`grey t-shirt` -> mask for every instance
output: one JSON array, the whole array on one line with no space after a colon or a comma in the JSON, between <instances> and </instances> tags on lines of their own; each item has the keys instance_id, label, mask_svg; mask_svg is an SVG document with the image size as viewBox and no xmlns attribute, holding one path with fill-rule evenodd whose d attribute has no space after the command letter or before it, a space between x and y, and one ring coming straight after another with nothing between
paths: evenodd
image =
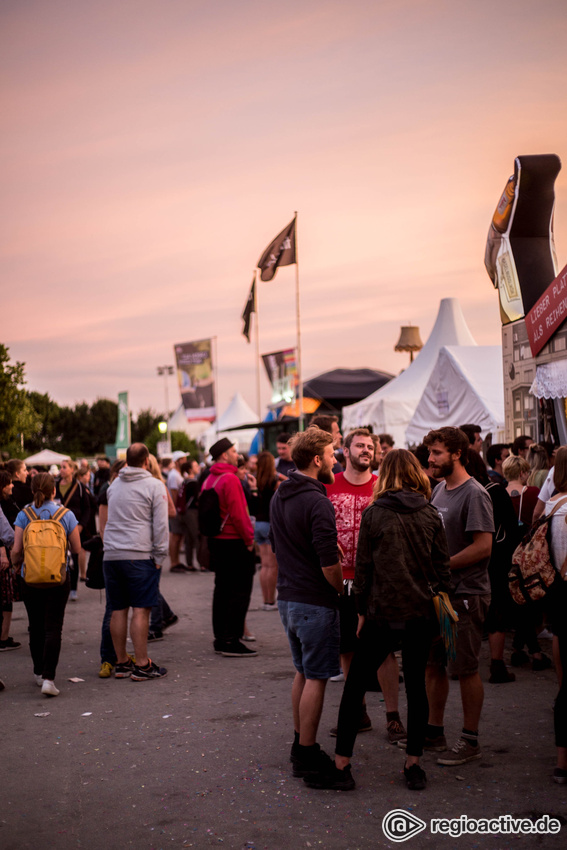
<instances>
[{"instance_id":1,"label":"grey t-shirt","mask_svg":"<svg viewBox=\"0 0 567 850\"><path fill-rule=\"evenodd\" d=\"M433 491L431 502L437 509L442 519L448 542L449 554L453 556L474 542L473 532L495 532L492 503L489 495L483 486L471 477L457 488L447 490L444 480ZM491 592L488 568L490 557L457 570L451 570L452 584L452 593L459 596L488 594Z\"/></svg>"}]
</instances>

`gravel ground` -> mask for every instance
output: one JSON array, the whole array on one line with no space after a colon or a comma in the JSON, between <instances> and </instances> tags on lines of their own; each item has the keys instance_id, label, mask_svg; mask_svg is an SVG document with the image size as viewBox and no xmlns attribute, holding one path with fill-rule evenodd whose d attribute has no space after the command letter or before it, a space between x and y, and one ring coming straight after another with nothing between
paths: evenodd
<instances>
[{"instance_id":1,"label":"gravel ground","mask_svg":"<svg viewBox=\"0 0 567 850\"><path fill-rule=\"evenodd\" d=\"M552 706L557 687L554 671L518 670L515 684L488 685L487 645L483 647L482 677L486 683L481 735L482 760L458 768L438 767L432 754L423 758L429 784L424 792L408 792L402 777L403 753L385 741L385 708L378 693L368 694L368 709L375 729L358 737L352 766L357 789L347 793L311 790L292 776L288 759L292 738L290 691L293 669L278 613L260 611L261 599L257 580L248 617L259 653L256 659L229 659L213 654L210 615L213 577L210 573L172 574L165 570L161 589L181 621L150 649L152 657L170 670L166 679L145 683L99 678L99 633L104 605L99 593L80 586L78 602L68 604L57 683L62 694L53 700L42 696L34 682L27 646L0 654L0 675L7 687L0 695L2 788L0 812L0 844L1 850L86 848L92 850L225 847L240 850L278 850L282 848L336 848L342 850L401 846L383 833L383 818L397 808L423 820L427 826L404 843L408 848L565 848L567 844L567 787L551 782L555 758ZM546 814L561 821L560 834L493 834L441 835L431 833L431 818L495 818L507 815L534 821ZM327 732L335 723L343 685L329 682L319 736L322 746L331 754L335 743ZM461 728L458 684L452 682L445 728L451 744ZM27 644L27 622L22 604L16 605L11 636ZM405 718L405 694L401 686L400 711Z\"/></svg>"}]
</instances>

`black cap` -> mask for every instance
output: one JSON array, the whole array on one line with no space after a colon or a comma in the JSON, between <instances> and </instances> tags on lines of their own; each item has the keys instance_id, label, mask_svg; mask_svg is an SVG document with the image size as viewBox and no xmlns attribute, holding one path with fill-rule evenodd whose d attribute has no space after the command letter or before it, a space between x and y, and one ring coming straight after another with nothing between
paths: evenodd
<instances>
[{"instance_id":1,"label":"black cap","mask_svg":"<svg viewBox=\"0 0 567 850\"><path fill-rule=\"evenodd\" d=\"M216 461L219 456L230 448L235 444L225 437L217 441L210 449L210 454L212 459Z\"/></svg>"}]
</instances>

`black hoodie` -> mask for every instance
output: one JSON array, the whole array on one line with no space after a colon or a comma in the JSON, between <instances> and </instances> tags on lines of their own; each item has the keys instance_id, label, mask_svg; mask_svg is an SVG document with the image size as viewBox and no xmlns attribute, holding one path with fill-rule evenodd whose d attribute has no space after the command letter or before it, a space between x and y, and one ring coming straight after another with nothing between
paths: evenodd
<instances>
[{"instance_id":1,"label":"black hoodie","mask_svg":"<svg viewBox=\"0 0 567 850\"><path fill-rule=\"evenodd\" d=\"M339 561L334 507L327 496L325 486L319 481L294 470L287 480L281 484L271 501L270 510L270 537L278 564L278 599L283 601L298 602L332 608L337 608L339 596L336 591L325 578L322 568L334 565Z\"/></svg>"},{"instance_id":2,"label":"black hoodie","mask_svg":"<svg viewBox=\"0 0 567 850\"><path fill-rule=\"evenodd\" d=\"M436 509L421 494L408 490L386 493L363 511L359 536L353 589L358 611L372 619L384 619L390 621L403 621L432 615L431 594L428 583L436 590L448 591L450 583L449 554L443 524Z\"/></svg>"}]
</instances>

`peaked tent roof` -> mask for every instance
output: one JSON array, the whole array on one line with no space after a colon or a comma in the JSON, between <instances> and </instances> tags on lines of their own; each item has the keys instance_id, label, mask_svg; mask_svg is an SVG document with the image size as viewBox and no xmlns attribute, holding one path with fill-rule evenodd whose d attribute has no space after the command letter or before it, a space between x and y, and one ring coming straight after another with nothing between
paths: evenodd
<instances>
[{"instance_id":1,"label":"peaked tent roof","mask_svg":"<svg viewBox=\"0 0 567 850\"><path fill-rule=\"evenodd\" d=\"M258 418L257 413L250 407L241 394L237 392L221 416L201 435L200 440L207 451L221 436L225 436L237 443L240 448L248 447L256 434L256 428L240 431L231 432L231 429L243 425L256 422Z\"/></svg>"},{"instance_id":2,"label":"peaked tent roof","mask_svg":"<svg viewBox=\"0 0 567 850\"><path fill-rule=\"evenodd\" d=\"M456 298L446 298L441 300L435 324L422 350L410 366L396 378L360 402L343 408L342 428L345 433L352 428L371 425L375 433L390 433L399 447L405 445L405 433L436 363L441 346L456 345L474 346L476 343L466 323L459 303Z\"/></svg>"},{"instance_id":3,"label":"peaked tent roof","mask_svg":"<svg viewBox=\"0 0 567 850\"><path fill-rule=\"evenodd\" d=\"M493 435L493 442L500 442L504 435L504 393L501 346L443 346L440 351L437 361L410 423L406 431L406 439L409 444L419 444L429 430L446 426L458 426L465 423L473 423L481 426L483 437L490 431Z\"/></svg>"}]
</instances>

